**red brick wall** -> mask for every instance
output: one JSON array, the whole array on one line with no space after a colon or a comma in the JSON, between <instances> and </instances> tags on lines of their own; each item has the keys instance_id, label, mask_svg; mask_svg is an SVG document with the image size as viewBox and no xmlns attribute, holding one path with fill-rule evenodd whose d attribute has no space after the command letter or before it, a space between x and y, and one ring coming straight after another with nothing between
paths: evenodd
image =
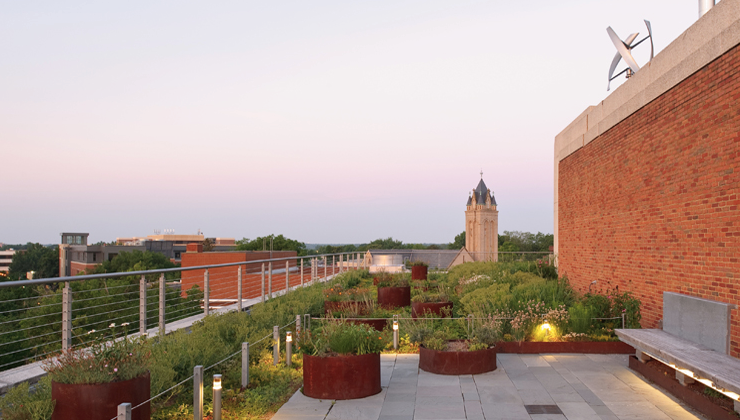
<instances>
[{"instance_id":1,"label":"red brick wall","mask_svg":"<svg viewBox=\"0 0 740 420\"><path fill-rule=\"evenodd\" d=\"M182 254L181 261L182 267L187 267L269 259L270 251L262 252L242 251L240 252L209 252L199 253L187 252ZM209 269L210 299L234 299L237 295L238 266ZM242 265L243 275L242 279L243 287L243 298L251 298L259 296L261 292L261 263L254 263ZM182 290L183 295L196 283L203 291L204 275L204 270L182 271ZM273 274L273 292L285 289L285 272L278 274ZM296 251L273 251L272 258L282 258L297 256ZM300 272L291 272L291 287L300 284ZM273 262L273 270L285 269L285 261ZM296 260L289 260L291 267L296 267Z\"/></svg>"},{"instance_id":2,"label":"red brick wall","mask_svg":"<svg viewBox=\"0 0 740 420\"><path fill-rule=\"evenodd\" d=\"M662 316L662 291L671 291L739 305L740 275L740 138L740 46L731 50L559 163L559 271L568 277L576 288L585 291L591 281L596 280L603 289L609 284L633 292L642 300L643 327L655 327ZM732 311L732 356L740 357L740 310Z\"/></svg>"}]
</instances>

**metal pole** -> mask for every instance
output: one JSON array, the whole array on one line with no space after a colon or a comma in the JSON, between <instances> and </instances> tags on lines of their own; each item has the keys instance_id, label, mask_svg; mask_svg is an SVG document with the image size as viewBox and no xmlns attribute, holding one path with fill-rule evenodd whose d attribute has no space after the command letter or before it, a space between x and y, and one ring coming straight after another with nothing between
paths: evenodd
<instances>
[{"instance_id":1,"label":"metal pole","mask_svg":"<svg viewBox=\"0 0 740 420\"><path fill-rule=\"evenodd\" d=\"M325 256L323 257L324 269L324 280L326 280L327 274L327 257Z\"/></svg>"},{"instance_id":2,"label":"metal pole","mask_svg":"<svg viewBox=\"0 0 740 420\"><path fill-rule=\"evenodd\" d=\"M296 315L296 340L300 340L301 328L301 315Z\"/></svg>"},{"instance_id":3,"label":"metal pole","mask_svg":"<svg viewBox=\"0 0 740 420\"><path fill-rule=\"evenodd\" d=\"M139 312L139 332L142 336L146 334L147 326L147 293L146 280L145 275L142 275L140 279Z\"/></svg>"},{"instance_id":4,"label":"metal pole","mask_svg":"<svg viewBox=\"0 0 740 420\"><path fill-rule=\"evenodd\" d=\"M626 327L625 328L626 322L625 323L626 319L626 313L622 313L621 315L622 321L622 329L625 329Z\"/></svg>"},{"instance_id":5,"label":"metal pole","mask_svg":"<svg viewBox=\"0 0 740 420\"><path fill-rule=\"evenodd\" d=\"M270 299L274 298L273 297L272 290L272 264L271 260L268 264L268 294Z\"/></svg>"},{"instance_id":6,"label":"metal pole","mask_svg":"<svg viewBox=\"0 0 740 420\"><path fill-rule=\"evenodd\" d=\"M203 420L203 396L204 398L203 381L204 369L202 365L198 365L194 367L194 374L193 378L194 384L194 391L193 414L193 420Z\"/></svg>"},{"instance_id":7,"label":"metal pole","mask_svg":"<svg viewBox=\"0 0 740 420\"><path fill-rule=\"evenodd\" d=\"M304 314L304 330L306 331L310 331L311 319L311 315L309 314Z\"/></svg>"},{"instance_id":8,"label":"metal pole","mask_svg":"<svg viewBox=\"0 0 740 420\"><path fill-rule=\"evenodd\" d=\"M394 315L393 318L393 322L392 326L393 332L393 345L395 350L398 350L399 344L399 315Z\"/></svg>"},{"instance_id":9,"label":"metal pole","mask_svg":"<svg viewBox=\"0 0 740 420\"><path fill-rule=\"evenodd\" d=\"M242 273L242 266L239 266L238 269L238 292L237 290L238 299L237 303L238 311L241 312L243 308L242 307L243 288Z\"/></svg>"},{"instance_id":10,"label":"metal pole","mask_svg":"<svg viewBox=\"0 0 740 420\"><path fill-rule=\"evenodd\" d=\"M213 377L213 420L221 420L221 402L222 384L221 386L222 375L216 373Z\"/></svg>"},{"instance_id":11,"label":"metal pole","mask_svg":"<svg viewBox=\"0 0 740 420\"><path fill-rule=\"evenodd\" d=\"M158 319L159 334L162 338L165 334L165 303L166 295L165 278L164 273L161 273L159 280L159 321Z\"/></svg>"},{"instance_id":12,"label":"metal pole","mask_svg":"<svg viewBox=\"0 0 740 420\"><path fill-rule=\"evenodd\" d=\"M287 294L290 288L289 277L289 261L286 261L285 266L286 274L285 279L286 277L286 287L285 294Z\"/></svg>"},{"instance_id":13,"label":"metal pole","mask_svg":"<svg viewBox=\"0 0 740 420\"><path fill-rule=\"evenodd\" d=\"M286 339L286 366L289 367L292 365L292 341L288 341L287 338ZM286 337L289 336L291 335L291 331L287 331L286 333Z\"/></svg>"},{"instance_id":14,"label":"metal pole","mask_svg":"<svg viewBox=\"0 0 740 420\"><path fill-rule=\"evenodd\" d=\"M249 343L245 341L242 345L242 369L241 382L242 388L246 388L249 383Z\"/></svg>"},{"instance_id":15,"label":"metal pole","mask_svg":"<svg viewBox=\"0 0 740 420\"><path fill-rule=\"evenodd\" d=\"M335 272L336 260L336 256L332 255L332 275L333 277L336 273Z\"/></svg>"},{"instance_id":16,"label":"metal pole","mask_svg":"<svg viewBox=\"0 0 740 420\"><path fill-rule=\"evenodd\" d=\"M208 269L205 269L204 276L204 315L209 315L209 304L210 296L209 273Z\"/></svg>"},{"instance_id":17,"label":"metal pole","mask_svg":"<svg viewBox=\"0 0 740 420\"><path fill-rule=\"evenodd\" d=\"M71 349L72 337L72 293L70 287L70 282L67 281L63 290L62 325L62 350L66 351Z\"/></svg>"},{"instance_id":18,"label":"metal pole","mask_svg":"<svg viewBox=\"0 0 740 420\"><path fill-rule=\"evenodd\" d=\"M266 264L262 263L261 274L261 302L264 303L265 301L265 265Z\"/></svg>"},{"instance_id":19,"label":"metal pole","mask_svg":"<svg viewBox=\"0 0 740 420\"><path fill-rule=\"evenodd\" d=\"M277 365L279 361L280 343L279 327L274 325L273 330L273 359L274 365Z\"/></svg>"},{"instance_id":20,"label":"metal pole","mask_svg":"<svg viewBox=\"0 0 740 420\"><path fill-rule=\"evenodd\" d=\"M117 416L117 420L131 420L131 414L132 407L130 403L122 403L118 405Z\"/></svg>"},{"instance_id":21,"label":"metal pole","mask_svg":"<svg viewBox=\"0 0 740 420\"><path fill-rule=\"evenodd\" d=\"M300 283L303 288L304 285L304 261L302 258L300 261Z\"/></svg>"}]
</instances>

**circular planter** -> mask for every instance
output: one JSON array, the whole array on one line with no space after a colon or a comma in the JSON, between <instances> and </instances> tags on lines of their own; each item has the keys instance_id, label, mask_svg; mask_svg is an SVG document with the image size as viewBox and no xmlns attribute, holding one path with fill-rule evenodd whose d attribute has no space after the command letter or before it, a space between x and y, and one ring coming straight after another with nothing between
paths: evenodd
<instances>
[{"instance_id":1,"label":"circular planter","mask_svg":"<svg viewBox=\"0 0 740 420\"><path fill-rule=\"evenodd\" d=\"M303 377L304 383L303 392L306 396L319 399L333 399L340 400L362 398L381 393L380 370L380 353L362 355L342 355L322 357L306 355L303 356Z\"/></svg>"},{"instance_id":2,"label":"circular planter","mask_svg":"<svg viewBox=\"0 0 740 420\"><path fill-rule=\"evenodd\" d=\"M367 305L364 301L341 301L337 302L331 301L324 301L324 308L326 314L330 314L334 312L346 310L348 308L353 307L356 305L362 310L366 309Z\"/></svg>"},{"instance_id":3,"label":"circular planter","mask_svg":"<svg viewBox=\"0 0 740 420\"><path fill-rule=\"evenodd\" d=\"M387 319L370 319L366 320L362 319L363 320L354 320L350 321L351 323L356 324L364 324L368 325L372 327L376 330L378 331L382 331L385 327L387 325L388 321Z\"/></svg>"},{"instance_id":4,"label":"circular planter","mask_svg":"<svg viewBox=\"0 0 740 420\"><path fill-rule=\"evenodd\" d=\"M57 400L51 420L74 420L82 418L93 420L109 420L117 416L117 406L122 403L131 403L135 407L150 398L150 375L148 371L146 374L129 380L102 384L65 384L52 382L52 399ZM150 420L150 403L148 402L132 411L132 420Z\"/></svg>"},{"instance_id":5,"label":"circular planter","mask_svg":"<svg viewBox=\"0 0 740 420\"><path fill-rule=\"evenodd\" d=\"M411 305L410 299L411 295L411 289L410 285L405 287L380 287L377 289L378 293L378 304L382 307L392 309L390 308L405 307Z\"/></svg>"},{"instance_id":6,"label":"circular planter","mask_svg":"<svg viewBox=\"0 0 740 420\"><path fill-rule=\"evenodd\" d=\"M412 318L422 317L425 314L430 313L436 315L440 317L446 317L446 315L442 312L442 308L448 308L451 312L453 308L453 302L428 302L424 303L418 302L414 302L411 304L412 308Z\"/></svg>"},{"instance_id":7,"label":"circular planter","mask_svg":"<svg viewBox=\"0 0 740 420\"><path fill-rule=\"evenodd\" d=\"M491 348L483 350L454 352L455 351L439 351L431 350L421 346L419 357L419 367L423 370L432 373L446 375L457 375L480 374L496 370L496 348Z\"/></svg>"},{"instance_id":8,"label":"circular planter","mask_svg":"<svg viewBox=\"0 0 740 420\"><path fill-rule=\"evenodd\" d=\"M428 267L426 266L412 266L412 277L411 275L412 280L426 280L427 278Z\"/></svg>"}]
</instances>

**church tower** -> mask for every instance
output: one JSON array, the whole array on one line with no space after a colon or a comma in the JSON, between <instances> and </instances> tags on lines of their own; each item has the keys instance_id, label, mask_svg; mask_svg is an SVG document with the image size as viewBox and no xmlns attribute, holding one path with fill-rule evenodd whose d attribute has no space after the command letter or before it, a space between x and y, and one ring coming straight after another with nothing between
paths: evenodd
<instances>
[{"instance_id":1,"label":"church tower","mask_svg":"<svg viewBox=\"0 0 740 420\"><path fill-rule=\"evenodd\" d=\"M492 192L487 187L482 178L483 173L481 171L481 179L477 187L473 190L468 199L465 213L466 221L466 226L465 230L466 234L466 249L476 261L498 261L498 217L497 204Z\"/></svg>"}]
</instances>

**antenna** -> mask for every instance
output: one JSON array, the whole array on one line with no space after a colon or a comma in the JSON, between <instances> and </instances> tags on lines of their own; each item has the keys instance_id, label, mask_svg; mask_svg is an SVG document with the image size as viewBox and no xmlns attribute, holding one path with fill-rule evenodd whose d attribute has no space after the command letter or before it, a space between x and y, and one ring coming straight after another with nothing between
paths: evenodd
<instances>
[{"instance_id":1,"label":"antenna","mask_svg":"<svg viewBox=\"0 0 740 420\"><path fill-rule=\"evenodd\" d=\"M652 61L654 54L654 48L650 21L644 20L648 31L648 36L634 44L632 44L639 34L639 33L630 34L623 42L611 27L607 27L607 32L617 51L614 57L609 70L607 91L610 91L610 82L625 72L628 79L635 73L640 70L640 67L634 59L631 53L632 50L646 40L650 39L651 48L650 59L648 62ZM628 66L628 67L615 75L613 75L618 63L622 58Z\"/></svg>"}]
</instances>

